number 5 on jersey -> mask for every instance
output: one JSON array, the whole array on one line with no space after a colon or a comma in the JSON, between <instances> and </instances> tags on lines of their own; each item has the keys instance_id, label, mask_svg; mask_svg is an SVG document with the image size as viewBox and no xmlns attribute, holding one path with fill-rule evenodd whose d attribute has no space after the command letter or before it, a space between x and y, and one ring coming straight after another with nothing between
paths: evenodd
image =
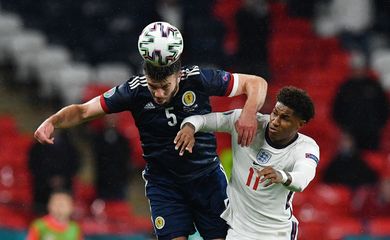
<instances>
[{"instance_id":1,"label":"number 5 on jersey","mask_svg":"<svg viewBox=\"0 0 390 240\"><path fill-rule=\"evenodd\" d=\"M169 121L168 120L168 125L171 126L171 127L176 125L177 123L177 119L175 114L173 113L172 113L174 108L172 107L168 107L170 108L165 108L165 112L166 116Z\"/></svg>"}]
</instances>

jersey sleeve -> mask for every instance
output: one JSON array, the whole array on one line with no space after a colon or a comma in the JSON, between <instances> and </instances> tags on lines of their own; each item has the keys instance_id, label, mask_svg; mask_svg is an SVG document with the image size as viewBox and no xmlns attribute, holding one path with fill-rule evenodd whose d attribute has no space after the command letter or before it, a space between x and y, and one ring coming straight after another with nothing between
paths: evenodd
<instances>
[{"instance_id":1,"label":"jersey sleeve","mask_svg":"<svg viewBox=\"0 0 390 240\"><path fill-rule=\"evenodd\" d=\"M127 110L131 110L131 104L132 104L137 93L137 89L131 89L129 85L129 81L126 82L111 89L104 93L100 96L100 103L103 109L106 113L114 113L123 111Z\"/></svg>"},{"instance_id":2,"label":"jersey sleeve","mask_svg":"<svg viewBox=\"0 0 390 240\"><path fill-rule=\"evenodd\" d=\"M234 124L240 115L241 109L238 109L225 112L216 112L203 115L196 115L185 118L180 126L183 127L185 123L191 123L195 128L195 132L201 131L204 132L223 132L232 133L235 129Z\"/></svg>"},{"instance_id":3,"label":"jersey sleeve","mask_svg":"<svg viewBox=\"0 0 390 240\"><path fill-rule=\"evenodd\" d=\"M202 82L203 86L208 95L213 96L226 96L231 97L235 96L239 83L239 78L238 74L233 74L229 72L223 70L201 69Z\"/></svg>"},{"instance_id":4,"label":"jersey sleeve","mask_svg":"<svg viewBox=\"0 0 390 240\"><path fill-rule=\"evenodd\" d=\"M296 161L292 171L288 173L292 176L292 182L287 188L293 191L300 192L304 190L314 178L316 172L316 168L319 162L319 149L318 145L314 142L304 142L298 146L294 154L294 158L296 158Z\"/></svg>"}]
</instances>

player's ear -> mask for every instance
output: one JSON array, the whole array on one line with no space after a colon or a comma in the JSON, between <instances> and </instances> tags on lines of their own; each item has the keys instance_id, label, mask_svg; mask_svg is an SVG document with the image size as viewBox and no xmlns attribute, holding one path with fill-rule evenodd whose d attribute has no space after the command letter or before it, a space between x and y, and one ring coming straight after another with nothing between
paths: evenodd
<instances>
[{"instance_id":1,"label":"player's ear","mask_svg":"<svg viewBox=\"0 0 390 240\"><path fill-rule=\"evenodd\" d=\"M299 122L299 128L304 127L302 126L306 125L307 121L305 120L300 119Z\"/></svg>"}]
</instances>

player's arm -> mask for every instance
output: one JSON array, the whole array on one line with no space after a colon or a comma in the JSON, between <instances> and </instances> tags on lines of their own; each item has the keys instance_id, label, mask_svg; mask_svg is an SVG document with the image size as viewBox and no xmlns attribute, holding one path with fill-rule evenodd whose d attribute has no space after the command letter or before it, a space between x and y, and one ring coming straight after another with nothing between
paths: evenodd
<instances>
[{"instance_id":1,"label":"player's arm","mask_svg":"<svg viewBox=\"0 0 390 240\"><path fill-rule=\"evenodd\" d=\"M235 124L236 130L238 134L238 143L242 146L249 146L252 142L256 133L257 127L257 120L256 115L258 111L263 105L265 101L268 86L266 81L262 78L258 76L253 75L241 74L235 74L238 78L237 90L233 93L235 97L236 96L244 94L247 96L247 99L241 113L240 117Z\"/></svg>"},{"instance_id":2,"label":"player's arm","mask_svg":"<svg viewBox=\"0 0 390 240\"><path fill-rule=\"evenodd\" d=\"M239 114L241 110L236 110L234 111L229 111L224 113L216 112L203 115L195 115L188 117L184 119L181 125L181 130L177 134L174 140L175 148L177 150L179 150L179 155L183 155L185 150L186 150L192 153L192 149L195 143L195 133L199 131L206 132L212 132L216 131L221 132L230 132L234 129L233 124L234 120L234 116Z\"/></svg>"},{"instance_id":3,"label":"player's arm","mask_svg":"<svg viewBox=\"0 0 390 240\"><path fill-rule=\"evenodd\" d=\"M34 136L40 143L47 144L53 144L54 140L53 133L56 128L69 128L102 116L105 114L105 113L100 103L100 97L96 97L91 100L83 104L73 104L65 107L60 110L45 120L37 129L34 134Z\"/></svg>"},{"instance_id":4,"label":"player's arm","mask_svg":"<svg viewBox=\"0 0 390 240\"><path fill-rule=\"evenodd\" d=\"M269 181L264 185L267 186L274 184L283 184L287 188L292 191L297 192L301 192L305 189L315 176L316 168L316 164L309 162L297 162L294 167L293 171L287 171L276 169L270 166L265 167L261 170L258 170L258 176L263 177L259 182Z\"/></svg>"},{"instance_id":5,"label":"player's arm","mask_svg":"<svg viewBox=\"0 0 390 240\"><path fill-rule=\"evenodd\" d=\"M309 147L299 153L296 153L297 160L291 172L280 169L274 169L273 167L269 166L261 170L258 170L258 176L262 177L261 182L268 180L268 183L264 186L268 186L275 183L283 184L287 188L292 191L297 192L302 192L314 178L316 172L316 168L319 160L318 156L319 156L318 146L314 147Z\"/></svg>"}]
</instances>

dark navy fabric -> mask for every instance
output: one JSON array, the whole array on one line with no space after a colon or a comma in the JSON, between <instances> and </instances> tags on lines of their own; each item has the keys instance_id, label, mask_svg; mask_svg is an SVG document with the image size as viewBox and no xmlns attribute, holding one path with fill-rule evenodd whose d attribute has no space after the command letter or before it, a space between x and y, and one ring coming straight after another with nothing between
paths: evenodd
<instances>
[{"instance_id":1,"label":"dark navy fabric","mask_svg":"<svg viewBox=\"0 0 390 240\"><path fill-rule=\"evenodd\" d=\"M158 239L171 239L181 236L187 236L195 232L194 223L201 236L205 239L210 239L223 238L226 236L228 227L225 221L219 217L225 208L224 200L227 199L226 189L227 185L226 175L220 167L200 178L193 180L185 184L175 182L174 180L157 176L144 177L146 184L146 195L150 201L153 222ZM156 221L161 221L162 218L164 223L162 228Z\"/></svg>"},{"instance_id":2,"label":"dark navy fabric","mask_svg":"<svg viewBox=\"0 0 390 240\"><path fill-rule=\"evenodd\" d=\"M180 125L183 119L191 115L200 114L202 115L211 112L211 108L209 100L209 95L222 96L230 94L233 83L233 77L230 73L220 70L200 69L198 66L182 67L182 76L179 85L179 91L167 105L159 105L155 103L148 89L145 76L135 76L131 78L126 82L105 93L101 98L102 107L108 113L113 113L123 111L130 111L134 118L140 134L144 156L143 156L147 163L146 168L146 175L163 175L174 178L178 181L185 182L199 177L208 173L219 166L219 160L216 153L216 142L213 133L199 133L195 134L196 140L192 155L186 152L183 156L179 156L178 151L174 149L174 145L173 141L177 133L180 129Z\"/></svg>"}]
</instances>

